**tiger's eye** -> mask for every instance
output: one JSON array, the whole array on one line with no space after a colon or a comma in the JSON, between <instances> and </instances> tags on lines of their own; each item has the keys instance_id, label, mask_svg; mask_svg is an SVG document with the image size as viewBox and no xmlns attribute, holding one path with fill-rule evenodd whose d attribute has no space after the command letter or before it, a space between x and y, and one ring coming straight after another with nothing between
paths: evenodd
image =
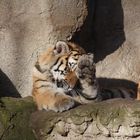
<instances>
[{"instance_id":1,"label":"tiger's eye","mask_svg":"<svg viewBox=\"0 0 140 140\"><path fill-rule=\"evenodd\" d=\"M61 53L62 49L61 47L58 47L57 50L58 53Z\"/></svg>"}]
</instances>

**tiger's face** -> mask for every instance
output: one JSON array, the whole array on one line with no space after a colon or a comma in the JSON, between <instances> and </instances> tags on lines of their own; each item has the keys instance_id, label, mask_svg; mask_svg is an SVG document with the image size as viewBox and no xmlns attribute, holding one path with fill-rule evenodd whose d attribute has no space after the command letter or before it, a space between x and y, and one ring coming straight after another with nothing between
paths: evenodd
<instances>
[{"instance_id":1,"label":"tiger's face","mask_svg":"<svg viewBox=\"0 0 140 140\"><path fill-rule=\"evenodd\" d=\"M50 75L51 73L55 82L61 87L59 84L61 84L61 81L67 83L68 86L69 84L68 90L72 89L76 84L78 79L76 75L74 70L75 70L77 65L77 61L81 54L84 53L84 50L75 46L75 44L63 42L64 41L58 41L54 47L48 48L48 50L40 57L39 58L37 62L36 67L38 67L39 71L43 73L45 73L47 70L47 75L49 71ZM62 86L63 87L65 84L62 85Z\"/></svg>"}]
</instances>

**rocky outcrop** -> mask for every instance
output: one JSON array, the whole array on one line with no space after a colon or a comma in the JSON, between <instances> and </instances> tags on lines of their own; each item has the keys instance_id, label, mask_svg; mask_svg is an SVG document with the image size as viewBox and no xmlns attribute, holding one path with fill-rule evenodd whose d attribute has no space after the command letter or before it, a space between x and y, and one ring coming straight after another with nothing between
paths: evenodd
<instances>
[{"instance_id":1,"label":"rocky outcrop","mask_svg":"<svg viewBox=\"0 0 140 140\"><path fill-rule=\"evenodd\" d=\"M31 97L22 98L14 98L6 97L0 99L0 140L59 140L71 140L69 139L76 140L80 139L85 140L94 140L92 139L101 140L111 140L115 139L120 140L124 139L133 140L133 139L138 140L140 139L140 102L131 100L115 99L102 102L94 102L91 104L86 105L82 105L68 111L61 113L56 113L52 111L47 112L45 111L37 111L34 103Z\"/></svg>"},{"instance_id":2,"label":"rocky outcrop","mask_svg":"<svg viewBox=\"0 0 140 140\"><path fill-rule=\"evenodd\" d=\"M98 103L94 103L89 105L83 105L69 111L63 113L47 112L38 111L32 114L31 121L31 125L35 133L36 133L37 139L42 140L71 140L69 139L76 140L80 140L78 139L87 140L94 140L92 139L101 140L111 140L115 139L120 140L124 139L133 140L134 137L136 140L140 139L140 102L136 101L120 100L111 100L109 101L102 102Z\"/></svg>"}]
</instances>

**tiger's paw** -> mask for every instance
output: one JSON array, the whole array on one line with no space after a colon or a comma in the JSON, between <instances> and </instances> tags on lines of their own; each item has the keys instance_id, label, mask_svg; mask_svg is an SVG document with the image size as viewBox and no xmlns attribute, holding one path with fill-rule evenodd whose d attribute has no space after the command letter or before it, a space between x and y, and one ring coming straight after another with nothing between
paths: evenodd
<instances>
[{"instance_id":1,"label":"tiger's paw","mask_svg":"<svg viewBox=\"0 0 140 140\"><path fill-rule=\"evenodd\" d=\"M95 66L93 59L94 58L93 54L89 53L88 54L84 54L79 58L76 70L76 74L78 78L82 80L90 78L90 79L93 78L94 78L96 69Z\"/></svg>"},{"instance_id":2,"label":"tiger's paw","mask_svg":"<svg viewBox=\"0 0 140 140\"><path fill-rule=\"evenodd\" d=\"M56 99L53 103L53 100L51 104L44 105L46 104L44 104L43 103L42 108L41 111L43 109L47 111L52 110L56 112L62 112L68 110L72 108L76 105L76 102L72 99L68 97L59 97L59 99Z\"/></svg>"},{"instance_id":3,"label":"tiger's paw","mask_svg":"<svg viewBox=\"0 0 140 140\"><path fill-rule=\"evenodd\" d=\"M62 112L70 109L74 107L75 105L75 101L73 99L69 98L65 98L60 101L56 102L54 106L55 106L54 109L55 112Z\"/></svg>"}]
</instances>

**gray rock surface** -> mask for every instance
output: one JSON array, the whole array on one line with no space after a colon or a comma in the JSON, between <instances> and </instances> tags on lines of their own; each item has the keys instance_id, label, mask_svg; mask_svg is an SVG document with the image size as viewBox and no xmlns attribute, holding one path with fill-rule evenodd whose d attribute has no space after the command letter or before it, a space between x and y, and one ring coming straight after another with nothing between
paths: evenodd
<instances>
[{"instance_id":1,"label":"gray rock surface","mask_svg":"<svg viewBox=\"0 0 140 140\"><path fill-rule=\"evenodd\" d=\"M138 82L140 79L140 55L139 57L140 51L140 1L136 0L108 0L110 1L97 0L96 7L97 5L96 11L94 27L95 27L95 49L97 60L97 76L102 77L118 79L126 79L132 81Z\"/></svg>"},{"instance_id":2,"label":"gray rock surface","mask_svg":"<svg viewBox=\"0 0 140 140\"><path fill-rule=\"evenodd\" d=\"M32 82L31 73L34 61L36 60L36 55L40 52L47 48L48 44L52 44L59 40L63 40L70 39L75 31L78 30L83 23L86 17L87 13L87 9L86 0L68 0L64 1L60 0L43 0L39 1L29 0L1 0L0 3L0 67L1 71L0 76L4 74L8 77L5 79L11 80L11 82L7 83L4 78L0 79L3 84L3 86L8 84L12 84L22 96L26 96L31 94ZM2 91L5 93L11 93L12 88L7 91ZM6 88L1 88L4 89Z\"/></svg>"},{"instance_id":3,"label":"gray rock surface","mask_svg":"<svg viewBox=\"0 0 140 140\"><path fill-rule=\"evenodd\" d=\"M32 114L31 121L31 125L35 133L36 133L37 139L44 140L81 140L79 139L86 140L115 140L113 139L120 140L126 140L124 139L131 140L139 140L140 138L140 102L136 101L135 102L130 100L123 100L117 99L119 100L112 100L98 103L94 103L89 105L83 105L65 112L63 113L48 112L38 111Z\"/></svg>"},{"instance_id":4,"label":"gray rock surface","mask_svg":"<svg viewBox=\"0 0 140 140\"><path fill-rule=\"evenodd\" d=\"M34 103L32 97L20 98L2 97L4 98L0 98L0 140L61 140L104 140L140 140L140 102L131 100L116 99L100 102L94 102L90 104L86 105L82 105L65 112L58 113L51 111L48 112L44 111L37 111Z\"/></svg>"}]
</instances>

